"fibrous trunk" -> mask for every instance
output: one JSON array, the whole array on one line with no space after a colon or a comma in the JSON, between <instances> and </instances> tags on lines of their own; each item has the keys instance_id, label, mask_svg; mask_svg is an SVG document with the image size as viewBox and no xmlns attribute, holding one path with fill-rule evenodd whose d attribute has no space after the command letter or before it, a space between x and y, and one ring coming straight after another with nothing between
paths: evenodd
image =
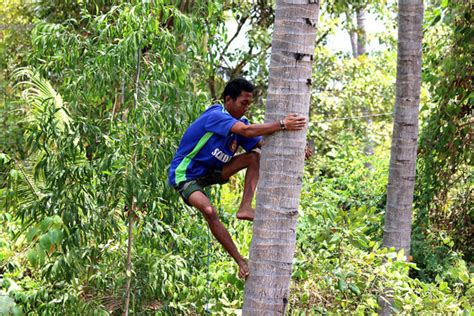
<instances>
[{"instance_id":1,"label":"fibrous trunk","mask_svg":"<svg viewBox=\"0 0 474 316\"><path fill-rule=\"evenodd\" d=\"M353 24L353 17L351 12L346 12L346 17L348 29L348 34L349 34L352 51L353 57L356 58L358 57L357 46L357 31Z\"/></svg>"},{"instance_id":2,"label":"fibrous trunk","mask_svg":"<svg viewBox=\"0 0 474 316\"><path fill-rule=\"evenodd\" d=\"M398 60L397 65L396 96L389 177L387 191L387 202L384 232L384 246L393 247L398 250L402 248L406 250L404 254L409 255L410 245L411 221L413 194L414 189L418 131L418 118L421 82L421 55L423 4L421 0L399 0Z\"/></svg>"},{"instance_id":3,"label":"fibrous trunk","mask_svg":"<svg viewBox=\"0 0 474 316\"><path fill-rule=\"evenodd\" d=\"M366 38L365 17L365 8L359 8L357 11L356 15L357 25L357 56L359 56L365 54L366 50L366 44L367 40Z\"/></svg>"},{"instance_id":4,"label":"fibrous trunk","mask_svg":"<svg viewBox=\"0 0 474 316\"><path fill-rule=\"evenodd\" d=\"M410 252L413 192L414 190L418 132L418 117L421 82L422 27L423 15L423 0L399 0L398 35L398 50L395 109L389 176L387 191L387 201L383 241L385 247L394 247L397 251L403 248L407 258ZM381 314L386 315L390 313L390 304L383 303Z\"/></svg>"},{"instance_id":5,"label":"fibrous trunk","mask_svg":"<svg viewBox=\"0 0 474 316\"><path fill-rule=\"evenodd\" d=\"M365 8L363 7L358 8L356 13L357 27L357 53L355 57L357 57L366 53L367 35L365 24ZM362 109L362 114L366 117L365 119L367 126L366 133L364 141L364 146L363 151L366 156L372 156L374 153L374 142L371 135L372 129L372 120L370 116L370 110L366 105ZM371 163L365 161L364 166L371 170L373 169Z\"/></svg>"},{"instance_id":6,"label":"fibrous trunk","mask_svg":"<svg viewBox=\"0 0 474 316\"><path fill-rule=\"evenodd\" d=\"M304 150L306 142L306 131L290 132L283 131L274 134L266 138L262 151L260 178L257 193L257 210L254 222L249 264L250 274L246 282L243 315L273 315L284 314L288 302L289 288L296 237L296 225L304 163ZM319 2L304 0L278 0L276 6L275 25L273 37L265 121L272 122L281 119L288 113L295 113L308 117L310 100L311 80L311 73L316 31L316 25L319 13Z\"/></svg>"}]
</instances>

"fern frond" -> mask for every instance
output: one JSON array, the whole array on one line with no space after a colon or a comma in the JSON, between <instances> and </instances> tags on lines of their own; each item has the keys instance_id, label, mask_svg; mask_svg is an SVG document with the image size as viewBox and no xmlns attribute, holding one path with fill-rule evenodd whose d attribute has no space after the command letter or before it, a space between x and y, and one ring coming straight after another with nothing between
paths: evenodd
<instances>
[{"instance_id":1,"label":"fern frond","mask_svg":"<svg viewBox=\"0 0 474 316\"><path fill-rule=\"evenodd\" d=\"M23 88L22 95L23 99L31 106L32 111L35 116L40 114L46 112L48 106L53 106L55 111L55 116L58 126L62 131L67 124L68 126L71 120L65 109L65 105L61 96L52 86L48 80L44 78L37 72L27 67L16 69L14 76L19 81L16 86Z\"/></svg>"}]
</instances>

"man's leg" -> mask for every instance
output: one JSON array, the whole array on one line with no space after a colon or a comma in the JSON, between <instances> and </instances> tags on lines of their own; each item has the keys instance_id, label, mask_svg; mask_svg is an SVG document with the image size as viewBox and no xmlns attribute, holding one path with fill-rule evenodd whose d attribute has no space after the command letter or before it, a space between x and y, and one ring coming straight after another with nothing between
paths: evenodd
<instances>
[{"instance_id":1,"label":"man's leg","mask_svg":"<svg viewBox=\"0 0 474 316\"><path fill-rule=\"evenodd\" d=\"M200 210L208 223L211 231L216 238L222 245L227 252L232 256L239 266L239 277L246 278L249 272L247 262L240 254L228 231L220 221L217 213L215 209L211 204L207 196L203 193L199 191L195 191L188 197L188 203Z\"/></svg>"},{"instance_id":2,"label":"man's leg","mask_svg":"<svg viewBox=\"0 0 474 316\"><path fill-rule=\"evenodd\" d=\"M259 177L259 169L260 153L253 151L247 153L235 156L228 163L224 165L222 172L222 178L226 180L239 171L245 168L247 169L245 177L244 188L242 199L239 209L236 215L238 219L249 220L253 220L256 211L251 206L252 200L255 192Z\"/></svg>"}]
</instances>

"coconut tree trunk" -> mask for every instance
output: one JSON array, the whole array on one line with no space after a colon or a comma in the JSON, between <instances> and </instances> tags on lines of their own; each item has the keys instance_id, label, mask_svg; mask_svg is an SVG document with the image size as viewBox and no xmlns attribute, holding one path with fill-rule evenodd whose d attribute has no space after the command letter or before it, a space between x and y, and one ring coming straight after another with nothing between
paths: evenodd
<instances>
[{"instance_id":1,"label":"coconut tree trunk","mask_svg":"<svg viewBox=\"0 0 474 316\"><path fill-rule=\"evenodd\" d=\"M346 20L348 31L349 36L351 44L353 58L357 58L358 57L357 46L357 31L355 27L354 28L353 16L352 12L348 10L347 12L346 10Z\"/></svg>"},{"instance_id":2,"label":"coconut tree trunk","mask_svg":"<svg viewBox=\"0 0 474 316\"><path fill-rule=\"evenodd\" d=\"M356 14L357 26L357 56L359 56L366 53L366 43L367 41L365 23L365 9L366 8L362 7L358 9L357 10Z\"/></svg>"},{"instance_id":3,"label":"coconut tree trunk","mask_svg":"<svg viewBox=\"0 0 474 316\"><path fill-rule=\"evenodd\" d=\"M365 23L365 7L361 7L356 10L357 32L357 53L355 57L358 57L366 53L366 49L367 39ZM364 146L363 151L366 156L372 156L374 153L374 142L371 135L372 129L372 120L370 116L370 109L365 106L362 109L362 115L367 117L365 119L367 126L365 133ZM370 170L373 170L372 166L370 162L365 162L364 166Z\"/></svg>"},{"instance_id":4,"label":"coconut tree trunk","mask_svg":"<svg viewBox=\"0 0 474 316\"><path fill-rule=\"evenodd\" d=\"M410 251L412 216L412 206L415 177L418 131L418 119L421 79L422 29L423 13L424 9L422 0L399 0L398 29L398 49L395 112L388 185L387 190L387 201L383 241L385 247L394 247L397 251L404 248L404 252L408 259ZM382 305L381 315L390 315L390 305L384 299Z\"/></svg>"},{"instance_id":5,"label":"coconut tree trunk","mask_svg":"<svg viewBox=\"0 0 474 316\"><path fill-rule=\"evenodd\" d=\"M357 58L358 54L357 49L357 34L355 30L353 29L352 28L349 32L350 40L351 44L352 52L354 58Z\"/></svg>"},{"instance_id":6,"label":"coconut tree trunk","mask_svg":"<svg viewBox=\"0 0 474 316\"><path fill-rule=\"evenodd\" d=\"M246 281L244 297L243 315L277 315L284 314L288 302L290 282L296 237L296 226L304 163L304 150L306 142L306 130L297 132L279 132L266 138L262 152L260 178L257 193L256 215L253 226L253 237L250 250L249 261L250 275ZM281 119L287 113L296 113L308 117L310 101L312 63L316 33L316 25L319 14L319 1L305 0L277 0L276 5L275 26L273 35L268 92L265 121L269 122Z\"/></svg>"}]
</instances>

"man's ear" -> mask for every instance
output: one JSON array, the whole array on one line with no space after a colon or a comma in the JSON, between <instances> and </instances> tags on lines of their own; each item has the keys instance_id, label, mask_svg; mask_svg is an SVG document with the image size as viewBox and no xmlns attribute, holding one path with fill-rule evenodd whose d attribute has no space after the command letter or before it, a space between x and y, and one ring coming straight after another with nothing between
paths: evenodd
<instances>
[{"instance_id":1,"label":"man's ear","mask_svg":"<svg viewBox=\"0 0 474 316\"><path fill-rule=\"evenodd\" d=\"M224 100L224 104L225 104L233 99L232 98L232 97L228 95L226 96L225 96Z\"/></svg>"}]
</instances>

